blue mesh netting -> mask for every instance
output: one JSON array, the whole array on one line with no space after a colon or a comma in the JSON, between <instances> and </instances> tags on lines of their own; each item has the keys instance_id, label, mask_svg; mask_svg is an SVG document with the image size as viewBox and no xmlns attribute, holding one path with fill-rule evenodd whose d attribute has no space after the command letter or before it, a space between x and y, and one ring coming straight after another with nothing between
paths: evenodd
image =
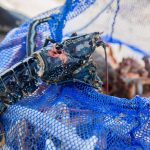
<instances>
[{"instance_id":1,"label":"blue mesh netting","mask_svg":"<svg viewBox=\"0 0 150 150\"><path fill-rule=\"evenodd\" d=\"M51 85L44 93L28 97L22 100L15 105L9 107L5 114L0 118L5 126L6 136L6 142L10 149L68 149L92 150L105 149L117 150L124 149L149 149L150 143L150 130L149 126L150 124L149 115L150 107L149 109L150 100L145 98L136 97L131 100L117 98L98 93L92 88L82 83L76 82L78 83L70 83L63 85Z\"/></svg>"},{"instance_id":2,"label":"blue mesh netting","mask_svg":"<svg viewBox=\"0 0 150 150\"><path fill-rule=\"evenodd\" d=\"M125 149L132 150L134 149L139 150L141 149L150 150L150 102L149 98L142 98L137 96L131 100L117 98L98 93L91 87L79 82L73 83L72 82L64 85L51 85L48 87L41 85L36 93L23 99L16 104L9 107L4 114L0 118L0 120L4 127L6 144L3 147L3 149L18 150L30 149L34 150L38 149L49 150L90 150L107 149L116 150ZM86 13L86 9L90 7L97 0L73 0L75 1L67 0L64 6L47 12L32 19L10 32L3 41L0 46L0 60L2 60L0 64L0 73L9 68L16 63L26 57L26 43L30 24L35 20L41 18L45 18L51 16L48 21L45 22L38 25L36 29L35 41L36 45L35 50L39 50L43 45L46 38L50 36L57 41L61 41L64 35L70 35L70 30L73 31L74 26L68 27L66 23L70 22L81 13ZM106 35L104 40L119 43L123 43L112 38ZM105 9L110 8L113 1L108 2L109 6ZM112 6L111 8L112 13L116 12ZM123 11L121 15L125 15Z\"/></svg>"}]
</instances>

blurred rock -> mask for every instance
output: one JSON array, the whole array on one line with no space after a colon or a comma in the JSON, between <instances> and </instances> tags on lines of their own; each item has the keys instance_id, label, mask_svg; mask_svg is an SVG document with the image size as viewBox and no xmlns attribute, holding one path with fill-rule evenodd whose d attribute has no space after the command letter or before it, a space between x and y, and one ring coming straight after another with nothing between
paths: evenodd
<instances>
[{"instance_id":1,"label":"blurred rock","mask_svg":"<svg viewBox=\"0 0 150 150\"><path fill-rule=\"evenodd\" d=\"M1 7L0 8L0 41L3 39L7 32L19 25L24 22L28 19L27 17L19 13L7 10Z\"/></svg>"}]
</instances>

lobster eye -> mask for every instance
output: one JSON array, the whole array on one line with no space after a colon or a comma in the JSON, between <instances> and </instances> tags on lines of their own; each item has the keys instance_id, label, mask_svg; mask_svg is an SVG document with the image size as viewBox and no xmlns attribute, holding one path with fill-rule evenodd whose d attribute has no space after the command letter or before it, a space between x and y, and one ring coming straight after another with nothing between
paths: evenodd
<instances>
[{"instance_id":1,"label":"lobster eye","mask_svg":"<svg viewBox=\"0 0 150 150\"><path fill-rule=\"evenodd\" d=\"M58 55L59 54L62 54L62 51L61 50L57 50Z\"/></svg>"},{"instance_id":2,"label":"lobster eye","mask_svg":"<svg viewBox=\"0 0 150 150\"><path fill-rule=\"evenodd\" d=\"M61 44L56 44L56 49L58 50L63 49L63 45Z\"/></svg>"}]
</instances>

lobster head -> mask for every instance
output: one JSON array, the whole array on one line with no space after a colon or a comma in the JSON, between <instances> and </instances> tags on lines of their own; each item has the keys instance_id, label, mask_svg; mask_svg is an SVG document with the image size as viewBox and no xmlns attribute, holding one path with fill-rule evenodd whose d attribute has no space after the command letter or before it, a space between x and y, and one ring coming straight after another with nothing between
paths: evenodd
<instances>
[{"instance_id":1,"label":"lobster head","mask_svg":"<svg viewBox=\"0 0 150 150\"><path fill-rule=\"evenodd\" d=\"M63 81L65 80L74 78L75 74L76 74L76 70L80 70L81 67L85 66L89 63L89 59L91 55L95 50L97 46L99 46L100 33L96 32L92 33L79 36L74 36L68 39L67 39L60 43L55 43L50 47L49 48L45 47L45 49L41 54L41 56L44 61L44 69L43 73L41 77L44 81L49 82L56 82Z\"/></svg>"}]
</instances>

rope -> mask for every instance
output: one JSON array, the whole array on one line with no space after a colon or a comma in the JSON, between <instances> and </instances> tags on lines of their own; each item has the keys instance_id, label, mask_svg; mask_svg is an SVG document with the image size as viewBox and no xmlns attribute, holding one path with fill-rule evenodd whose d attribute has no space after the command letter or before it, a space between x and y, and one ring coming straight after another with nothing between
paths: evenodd
<instances>
[{"instance_id":1,"label":"rope","mask_svg":"<svg viewBox=\"0 0 150 150\"><path fill-rule=\"evenodd\" d=\"M111 29L110 37L113 37L114 32L115 28L116 20L118 13L120 9L120 0L116 0L117 2L117 6L114 16L112 24Z\"/></svg>"}]
</instances>

